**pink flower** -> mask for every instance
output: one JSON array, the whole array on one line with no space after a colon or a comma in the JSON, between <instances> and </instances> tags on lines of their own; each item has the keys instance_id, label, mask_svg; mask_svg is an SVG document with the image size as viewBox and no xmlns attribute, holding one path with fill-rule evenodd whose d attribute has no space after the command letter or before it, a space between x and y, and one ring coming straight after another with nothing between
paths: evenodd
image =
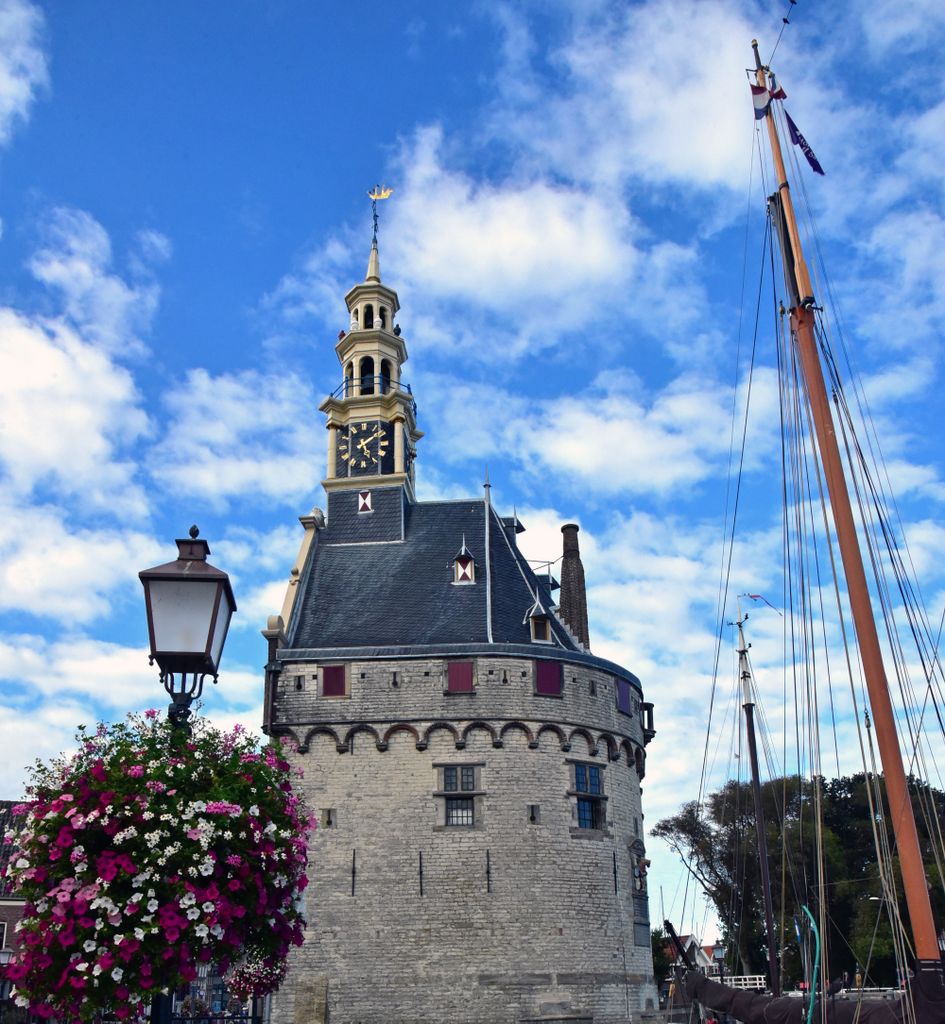
<instances>
[{"instance_id":1,"label":"pink flower","mask_svg":"<svg viewBox=\"0 0 945 1024\"><path fill-rule=\"evenodd\" d=\"M127 767L126 774L130 777L135 778L139 778L143 776L145 772L144 766L140 765L135 765Z\"/></svg>"},{"instance_id":2,"label":"pink flower","mask_svg":"<svg viewBox=\"0 0 945 1024\"><path fill-rule=\"evenodd\" d=\"M144 711L144 715L146 719L153 720L157 718L159 713L156 709L150 708Z\"/></svg>"}]
</instances>

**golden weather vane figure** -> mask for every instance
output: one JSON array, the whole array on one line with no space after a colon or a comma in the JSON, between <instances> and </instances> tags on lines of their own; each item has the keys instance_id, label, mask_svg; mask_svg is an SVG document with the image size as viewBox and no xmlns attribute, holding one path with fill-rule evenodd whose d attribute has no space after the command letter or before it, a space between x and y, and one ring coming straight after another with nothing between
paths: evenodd
<instances>
[{"instance_id":1,"label":"golden weather vane figure","mask_svg":"<svg viewBox=\"0 0 945 1024\"><path fill-rule=\"evenodd\" d=\"M385 200L389 198L393 192L393 188L376 184L372 190L367 193L372 202L373 234L372 241L372 245L377 246L378 221L377 204L378 200Z\"/></svg>"}]
</instances>

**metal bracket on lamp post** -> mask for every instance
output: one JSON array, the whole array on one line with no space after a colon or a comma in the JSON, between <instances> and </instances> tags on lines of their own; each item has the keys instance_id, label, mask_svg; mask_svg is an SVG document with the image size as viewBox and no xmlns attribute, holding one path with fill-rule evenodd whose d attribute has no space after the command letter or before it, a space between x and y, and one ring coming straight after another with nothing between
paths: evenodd
<instances>
[{"instance_id":1,"label":"metal bracket on lamp post","mask_svg":"<svg viewBox=\"0 0 945 1024\"><path fill-rule=\"evenodd\" d=\"M218 680L218 674L209 672L174 672L164 669L160 675L160 681L172 702L168 706L168 719L174 727L190 732L188 721L191 715L191 704L201 697L205 678L210 676L215 685ZM153 655L148 662L154 664Z\"/></svg>"}]
</instances>

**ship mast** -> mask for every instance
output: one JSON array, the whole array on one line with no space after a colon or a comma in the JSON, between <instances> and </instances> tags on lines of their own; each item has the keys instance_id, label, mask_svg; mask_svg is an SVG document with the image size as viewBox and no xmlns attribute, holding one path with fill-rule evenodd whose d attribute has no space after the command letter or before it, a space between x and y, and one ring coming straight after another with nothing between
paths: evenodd
<instances>
[{"instance_id":1,"label":"ship mast","mask_svg":"<svg viewBox=\"0 0 945 1024\"><path fill-rule=\"evenodd\" d=\"M752 690L752 677L748 659L748 646L745 639L743 627L747 614L744 618L740 616L736 623L738 631L739 676L742 687L751 772L752 789L756 823L756 831L764 905L769 969L769 984L774 997L781 996L780 975L774 926L773 903L771 889L766 827L762 796L754 716L755 707Z\"/></svg>"},{"instance_id":2,"label":"ship mast","mask_svg":"<svg viewBox=\"0 0 945 1024\"><path fill-rule=\"evenodd\" d=\"M815 333L815 304L809 271L804 257L772 108L769 104L766 120L778 185L776 202L784 230L780 233L783 261L789 278L793 275L790 316L791 328L801 366L826 482L874 724L880 753L916 953L916 979L923 991L942 999L943 982L942 962L915 820L907 783L870 595L820 361ZM758 86L769 89L768 70L761 62L757 40L752 41Z\"/></svg>"}]
</instances>

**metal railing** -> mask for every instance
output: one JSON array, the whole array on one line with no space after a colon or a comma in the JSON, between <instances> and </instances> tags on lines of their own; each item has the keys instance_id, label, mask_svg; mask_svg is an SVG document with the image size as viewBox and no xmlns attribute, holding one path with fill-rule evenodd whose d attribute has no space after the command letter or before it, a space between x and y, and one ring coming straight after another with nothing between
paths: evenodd
<instances>
[{"instance_id":1,"label":"metal railing","mask_svg":"<svg viewBox=\"0 0 945 1024\"><path fill-rule=\"evenodd\" d=\"M400 392L412 397L411 386L382 375L367 375L362 377L345 378L342 382L332 393L330 397L344 399L361 396L366 396L379 394L384 395L394 392ZM414 399L412 406L415 416L417 411L417 406Z\"/></svg>"}]
</instances>

